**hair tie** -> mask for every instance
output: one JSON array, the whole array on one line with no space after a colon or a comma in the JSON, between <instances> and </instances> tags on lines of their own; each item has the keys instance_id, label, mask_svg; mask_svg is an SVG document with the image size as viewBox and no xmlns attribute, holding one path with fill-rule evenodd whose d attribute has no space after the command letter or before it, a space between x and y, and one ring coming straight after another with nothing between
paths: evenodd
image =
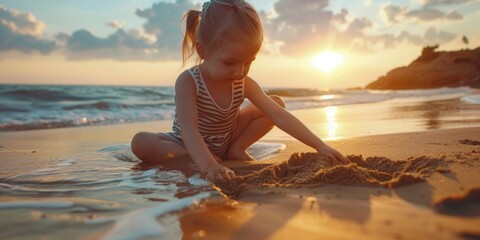
<instances>
[{"instance_id":1,"label":"hair tie","mask_svg":"<svg viewBox=\"0 0 480 240\"><path fill-rule=\"evenodd\" d=\"M216 3L220 5L231 7L234 11L238 11L240 9L239 0L233 0L233 3L228 3L224 1L220 0L211 0L207 2L205 2L203 3L202 8L202 12L206 11L210 4L212 3Z\"/></svg>"},{"instance_id":2,"label":"hair tie","mask_svg":"<svg viewBox=\"0 0 480 240\"><path fill-rule=\"evenodd\" d=\"M202 13L206 11L211 2L212 1L206 1L208 2L204 2L202 6Z\"/></svg>"}]
</instances>

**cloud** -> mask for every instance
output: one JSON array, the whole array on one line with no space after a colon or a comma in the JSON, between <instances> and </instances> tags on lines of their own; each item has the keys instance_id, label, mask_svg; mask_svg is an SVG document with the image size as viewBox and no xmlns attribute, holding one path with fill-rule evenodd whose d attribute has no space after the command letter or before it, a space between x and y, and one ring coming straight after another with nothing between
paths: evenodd
<instances>
[{"instance_id":1,"label":"cloud","mask_svg":"<svg viewBox=\"0 0 480 240\"><path fill-rule=\"evenodd\" d=\"M410 11L405 14L405 18L418 21L425 21L444 20L460 20L464 17L458 13L459 12L453 11L449 13L445 13L436 9L426 8L422 8L424 9L412 10Z\"/></svg>"},{"instance_id":2,"label":"cloud","mask_svg":"<svg viewBox=\"0 0 480 240\"><path fill-rule=\"evenodd\" d=\"M346 24L348 21L347 19L348 15L348 11L345 9L341 9L340 13L334 15L333 19L335 23L339 26Z\"/></svg>"},{"instance_id":3,"label":"cloud","mask_svg":"<svg viewBox=\"0 0 480 240\"><path fill-rule=\"evenodd\" d=\"M425 42L427 44L439 44L449 42L455 39L458 36L455 34L450 33L443 31L439 31L435 28L433 27L431 27L427 29L424 36Z\"/></svg>"},{"instance_id":4,"label":"cloud","mask_svg":"<svg viewBox=\"0 0 480 240\"><path fill-rule=\"evenodd\" d=\"M42 38L44 27L44 23L37 20L33 14L12 10L0 5L0 51L6 51L17 50L26 53L37 51L43 54L47 54L55 49L55 42L47 40Z\"/></svg>"},{"instance_id":5,"label":"cloud","mask_svg":"<svg viewBox=\"0 0 480 240\"><path fill-rule=\"evenodd\" d=\"M125 61L132 60L155 60L163 58L167 58L167 54L171 59L171 54L166 50L160 49L155 46L156 41L155 37L139 30L134 30L126 31L122 29L117 29L117 31L105 38L96 37L93 34L86 30L77 30L70 36L63 34L56 38L66 40L65 48L66 48L67 59L74 60L101 59L113 59Z\"/></svg>"},{"instance_id":6,"label":"cloud","mask_svg":"<svg viewBox=\"0 0 480 240\"><path fill-rule=\"evenodd\" d=\"M373 26L372 22L369 19L365 18L355 18L350 24L346 31L344 32L343 33L353 38L363 37L365 35L365 31L369 29Z\"/></svg>"},{"instance_id":7,"label":"cloud","mask_svg":"<svg viewBox=\"0 0 480 240\"><path fill-rule=\"evenodd\" d=\"M124 21L120 20L116 20L114 21L108 22L106 25L116 29L120 29L123 28L124 24Z\"/></svg>"},{"instance_id":8,"label":"cloud","mask_svg":"<svg viewBox=\"0 0 480 240\"><path fill-rule=\"evenodd\" d=\"M406 6L399 6L388 4L383 6L380 10L380 14L388 24L392 25L399 24L406 22L427 22L444 20L445 21L461 20L463 17L459 12L453 11L448 13L440 11L440 10L428 7L424 7L420 9L409 10Z\"/></svg>"},{"instance_id":9,"label":"cloud","mask_svg":"<svg viewBox=\"0 0 480 240\"><path fill-rule=\"evenodd\" d=\"M396 38L395 36L395 41L399 43L404 42L419 46L432 45L437 44L441 44L449 42L455 39L458 36L455 34L438 30L434 27L430 27L426 29L423 36L414 35L406 31L402 31Z\"/></svg>"},{"instance_id":10,"label":"cloud","mask_svg":"<svg viewBox=\"0 0 480 240\"><path fill-rule=\"evenodd\" d=\"M269 38L279 40L284 43L280 48L281 52L291 55L303 54L307 51L304 46L315 45L321 45L324 41L324 34L333 27L332 22L335 16L332 12L325 9L328 5L328 0L310 0L302 1L302 4L298 4L298 1L288 0L281 0L274 4L274 9L277 14L275 18L264 19L265 31ZM346 13L344 12L336 18L341 21Z\"/></svg>"},{"instance_id":11,"label":"cloud","mask_svg":"<svg viewBox=\"0 0 480 240\"><path fill-rule=\"evenodd\" d=\"M29 13L20 12L15 10L9 9L1 5L0 6L0 20L2 24L10 28L12 32L15 32L21 34L37 36L41 35L43 33L44 25L42 22L36 20L35 16L33 14Z\"/></svg>"},{"instance_id":12,"label":"cloud","mask_svg":"<svg viewBox=\"0 0 480 240\"><path fill-rule=\"evenodd\" d=\"M429 27L424 33L423 36L419 35L413 34L407 31L402 31L398 34L389 34L367 35L354 39L350 44L351 50L358 52L369 53L379 48L392 48L396 46L404 43L411 44L417 46L421 46L439 44L443 44L454 40L457 36L456 34L450 33L444 31L440 31L433 27Z\"/></svg>"},{"instance_id":13,"label":"cloud","mask_svg":"<svg viewBox=\"0 0 480 240\"><path fill-rule=\"evenodd\" d=\"M346 9L342 9L338 12L328 11L328 1L309 0L302 4L292 0L280 0L274 5L276 14L271 15L263 14L265 28L269 45L275 44L279 52L290 56L304 56L327 48L336 49L346 49L357 52L371 52L387 48L393 48L404 43L422 46L426 44L442 44L453 40L457 35L439 30L432 27L426 29L423 35L417 35L401 29L395 33L382 31L379 26L366 17L351 17ZM456 19L462 16L455 12L447 14L429 9L411 11L402 6L386 5L383 9L383 14L389 23L398 24L403 22L405 17L411 21L425 22L441 18Z\"/></svg>"},{"instance_id":14,"label":"cloud","mask_svg":"<svg viewBox=\"0 0 480 240\"><path fill-rule=\"evenodd\" d=\"M106 24L117 29L114 33L104 38L98 37L86 30L79 30L74 32L71 36L67 36L66 47L68 58L72 60L83 60L99 58L122 60L120 61L137 60L155 61L166 60L179 59L181 55L180 51L181 47L182 37L180 30L180 21L183 15L187 10L200 8L200 5L195 5L187 0L178 0L175 2L162 2L154 3L150 8L142 9L136 9L135 14L139 17L145 19L146 23L139 29L132 29L128 31L123 30L123 22L119 21L113 21ZM65 35L60 36L65 40Z\"/></svg>"},{"instance_id":15,"label":"cloud","mask_svg":"<svg viewBox=\"0 0 480 240\"><path fill-rule=\"evenodd\" d=\"M419 2L425 6L429 7L433 6L450 5L454 5L470 3L477 1L475 0L418 0Z\"/></svg>"},{"instance_id":16,"label":"cloud","mask_svg":"<svg viewBox=\"0 0 480 240\"><path fill-rule=\"evenodd\" d=\"M137 9L135 13L138 16L146 19L147 21L143 26L146 32L156 36L157 40L157 46L160 47L175 50L180 50L182 39L182 35L180 31L180 21L183 15L187 10L196 9L200 9L200 5L196 5L187 0L178 0L174 3L164 2L159 2L152 5L152 7L143 10Z\"/></svg>"},{"instance_id":17,"label":"cloud","mask_svg":"<svg viewBox=\"0 0 480 240\"><path fill-rule=\"evenodd\" d=\"M384 6L380 9L380 14L388 24L395 24L400 23L403 19L403 17L407 11L407 7L403 6L398 6L389 4Z\"/></svg>"},{"instance_id":18,"label":"cloud","mask_svg":"<svg viewBox=\"0 0 480 240\"><path fill-rule=\"evenodd\" d=\"M376 34L371 33L375 26L371 20L365 17L354 17L350 16L348 10L342 9L337 13L327 9L328 5L328 1L309 0L298 5L298 1L291 0L280 0L274 6L277 14L272 17L264 19L265 30L269 40L269 44L275 43L280 53L292 56L301 56L313 53L323 49L348 49L352 51L363 52L371 52L376 46L393 47L397 40L392 34Z\"/></svg>"},{"instance_id":19,"label":"cloud","mask_svg":"<svg viewBox=\"0 0 480 240\"><path fill-rule=\"evenodd\" d=\"M114 20L105 24L115 29L106 37L100 37L85 29L79 29L71 33L58 33L53 42L42 39L44 24L29 13L19 13L0 6L0 51L15 49L25 52L39 51L45 54L59 48L69 60L110 59L124 61L134 60L147 61L179 60L182 38L180 22L182 16L187 10L200 8L200 4L195 4L190 0L178 0L174 2L160 2L152 4L149 8L136 10L135 14L146 21L141 27L134 29L124 29L124 21ZM397 28L396 33L380 28L378 24L365 17L352 16L346 8L338 11L329 10L329 0L305 0L300 4L294 0L278 0L274 6L274 12L260 12L264 26L266 36L263 51L268 54L284 54L290 56L304 56L326 48L339 49L346 49L359 52L370 52L387 48L392 48L404 43L419 45L435 43L440 44L450 41L457 35L429 27L424 34L418 35ZM382 13L387 22L391 24L399 24L405 21L427 22L442 18L452 20L462 16L456 12L446 13L430 8L425 8L417 10L410 10L406 7L393 5L384 5Z\"/></svg>"},{"instance_id":20,"label":"cloud","mask_svg":"<svg viewBox=\"0 0 480 240\"><path fill-rule=\"evenodd\" d=\"M108 59L121 60L119 61L138 60L153 61L179 59L182 39L180 20L187 10L200 8L199 4L195 4L188 0L178 0L174 2L159 2L146 9L136 9L135 14L139 17L145 19L145 23L141 28L125 30L123 21L114 20L105 24L117 30L106 37L99 37L84 29L77 30L70 34L64 33L58 33L54 42L41 39L45 25L30 13L22 13L0 6L0 50L18 50L24 52L40 51L42 53L49 53L57 47L61 47L61 49L69 60Z\"/></svg>"}]
</instances>

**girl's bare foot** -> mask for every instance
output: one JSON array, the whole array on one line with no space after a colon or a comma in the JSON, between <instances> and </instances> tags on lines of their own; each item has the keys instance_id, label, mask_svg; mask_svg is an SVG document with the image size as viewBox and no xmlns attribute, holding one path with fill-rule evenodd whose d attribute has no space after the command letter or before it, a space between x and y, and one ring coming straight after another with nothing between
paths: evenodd
<instances>
[{"instance_id":1,"label":"girl's bare foot","mask_svg":"<svg viewBox=\"0 0 480 240\"><path fill-rule=\"evenodd\" d=\"M230 148L227 154L227 160L235 160L248 161L252 161L255 159L249 154L248 154L246 150L242 150L231 148Z\"/></svg>"}]
</instances>

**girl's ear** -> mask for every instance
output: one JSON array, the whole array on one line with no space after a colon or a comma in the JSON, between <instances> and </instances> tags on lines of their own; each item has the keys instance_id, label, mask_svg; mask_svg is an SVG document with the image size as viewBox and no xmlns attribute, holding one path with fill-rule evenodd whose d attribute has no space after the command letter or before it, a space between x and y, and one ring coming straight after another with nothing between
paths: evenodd
<instances>
[{"instance_id":1,"label":"girl's ear","mask_svg":"<svg viewBox=\"0 0 480 240\"><path fill-rule=\"evenodd\" d=\"M200 58L200 59L204 59L205 57L205 50L203 46L198 42L196 42L195 47L196 47L196 51L198 54Z\"/></svg>"}]
</instances>

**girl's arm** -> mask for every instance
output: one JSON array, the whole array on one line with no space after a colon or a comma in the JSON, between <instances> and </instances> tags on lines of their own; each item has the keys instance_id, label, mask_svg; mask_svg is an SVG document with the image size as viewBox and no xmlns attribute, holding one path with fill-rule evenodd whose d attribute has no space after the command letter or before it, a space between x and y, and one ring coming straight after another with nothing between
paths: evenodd
<instances>
[{"instance_id":1,"label":"girl's arm","mask_svg":"<svg viewBox=\"0 0 480 240\"><path fill-rule=\"evenodd\" d=\"M315 149L319 152L345 163L349 162L341 153L325 144L323 141L314 134L299 120L285 109L276 104L271 98L267 96L258 84L251 78L247 77L245 81L245 96L261 111L273 121L275 125L284 131L305 144Z\"/></svg>"},{"instance_id":2,"label":"girl's arm","mask_svg":"<svg viewBox=\"0 0 480 240\"><path fill-rule=\"evenodd\" d=\"M183 140L187 150L191 157L198 166L202 172L207 172L207 177L213 180L216 177L221 180L229 180L236 176L233 171L219 164L208 148L199 131L198 124L197 106L196 99L196 87L193 79L189 73L185 70L178 78L175 85L176 97L176 110L178 122L180 127Z\"/></svg>"}]
</instances>

